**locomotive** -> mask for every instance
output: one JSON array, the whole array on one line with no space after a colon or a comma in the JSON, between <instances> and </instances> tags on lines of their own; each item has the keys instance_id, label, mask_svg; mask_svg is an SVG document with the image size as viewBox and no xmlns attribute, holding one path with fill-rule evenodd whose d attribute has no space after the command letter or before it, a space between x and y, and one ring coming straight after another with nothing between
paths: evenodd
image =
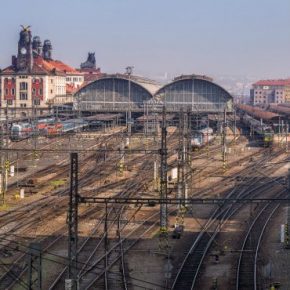
<instances>
[{"instance_id":1,"label":"locomotive","mask_svg":"<svg viewBox=\"0 0 290 290\"><path fill-rule=\"evenodd\" d=\"M257 139L260 145L265 146L263 147L268 147L272 145L274 137L274 132L271 126L264 124L263 124L259 121L246 114L245 114L242 119L245 125L251 129L254 134L254 135Z\"/></svg>"}]
</instances>

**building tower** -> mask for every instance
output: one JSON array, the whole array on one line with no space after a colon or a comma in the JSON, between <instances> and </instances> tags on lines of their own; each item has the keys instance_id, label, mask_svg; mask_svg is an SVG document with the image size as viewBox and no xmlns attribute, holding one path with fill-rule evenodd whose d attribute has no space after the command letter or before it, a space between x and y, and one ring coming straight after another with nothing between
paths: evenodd
<instances>
[{"instance_id":1,"label":"building tower","mask_svg":"<svg viewBox=\"0 0 290 290\"><path fill-rule=\"evenodd\" d=\"M38 54L38 55L42 55L42 43L39 36L35 36L34 35L32 44L33 52L34 52Z\"/></svg>"},{"instance_id":2,"label":"building tower","mask_svg":"<svg viewBox=\"0 0 290 290\"><path fill-rule=\"evenodd\" d=\"M80 68L83 69L94 69L95 71L96 67L95 53L90 53L89 51L87 59L84 63L81 63Z\"/></svg>"},{"instance_id":3,"label":"building tower","mask_svg":"<svg viewBox=\"0 0 290 290\"><path fill-rule=\"evenodd\" d=\"M20 38L18 42L18 47L17 66L17 70L23 72L29 72L32 70L33 62L32 47L32 43L31 39L32 39L30 28L30 26L25 27L21 26L22 27L22 31L20 33Z\"/></svg>"},{"instance_id":4,"label":"building tower","mask_svg":"<svg viewBox=\"0 0 290 290\"><path fill-rule=\"evenodd\" d=\"M44 41L43 50L43 58L46 60L51 60L52 58L52 47L51 42L50 40L46 40Z\"/></svg>"}]
</instances>

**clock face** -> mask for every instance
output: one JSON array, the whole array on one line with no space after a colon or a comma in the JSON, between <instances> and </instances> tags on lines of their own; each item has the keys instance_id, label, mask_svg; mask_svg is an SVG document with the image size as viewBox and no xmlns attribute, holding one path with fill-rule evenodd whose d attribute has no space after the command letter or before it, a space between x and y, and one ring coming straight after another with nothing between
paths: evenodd
<instances>
[{"instance_id":1,"label":"clock face","mask_svg":"<svg viewBox=\"0 0 290 290\"><path fill-rule=\"evenodd\" d=\"M27 51L25 47L22 47L20 52L22 53L20 54L26 54Z\"/></svg>"}]
</instances>

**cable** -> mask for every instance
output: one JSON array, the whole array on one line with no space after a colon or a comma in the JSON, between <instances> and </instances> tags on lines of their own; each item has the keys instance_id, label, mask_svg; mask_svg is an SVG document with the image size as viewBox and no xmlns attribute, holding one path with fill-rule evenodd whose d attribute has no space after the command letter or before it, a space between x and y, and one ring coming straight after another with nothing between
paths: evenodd
<instances>
[{"instance_id":1,"label":"cable","mask_svg":"<svg viewBox=\"0 0 290 290\"><path fill-rule=\"evenodd\" d=\"M67 264L63 263L62 262L53 260L48 258L42 257L43 260L56 263L56 264L64 266L67 266ZM136 278L130 277L132 279L138 281L145 282L149 284L161 287L160 285L152 283L153 282L147 282L147 281ZM22 253L27 254L27 252L19 249L20 248L16 249L8 245L4 245L4 247L11 248L9 249L15 250ZM88 272L95 274L99 274L92 269ZM103 268L104 267L96 266L95 268L102 270ZM86 264L79 261L78 260L78 264L81 264L86 265ZM21 245L22 247L27 248L32 248L27 246ZM60 257L64 259L65 259L65 257L54 255L55 256ZM114 273L114 272L109 270L108 272L110 273ZM15 243L17 243L16 241Z\"/></svg>"},{"instance_id":2,"label":"cable","mask_svg":"<svg viewBox=\"0 0 290 290\"><path fill-rule=\"evenodd\" d=\"M6 270L7 272L6 272L7 273L3 275L6 275L7 274L9 276L14 280L15 280L19 281L19 285L20 285L25 289L29 289L29 285L26 282L16 275L10 270L8 270L8 271L7 270L5 266L2 265L4 264L1 259L0 260L3 264L0 264L0 266Z\"/></svg>"}]
</instances>

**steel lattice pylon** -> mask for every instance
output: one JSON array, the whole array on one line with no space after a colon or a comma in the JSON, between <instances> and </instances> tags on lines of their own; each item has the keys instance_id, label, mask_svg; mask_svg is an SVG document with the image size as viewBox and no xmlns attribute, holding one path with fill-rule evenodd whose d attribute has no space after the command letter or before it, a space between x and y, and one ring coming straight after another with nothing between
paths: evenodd
<instances>
[{"instance_id":1,"label":"steel lattice pylon","mask_svg":"<svg viewBox=\"0 0 290 290\"><path fill-rule=\"evenodd\" d=\"M165 107L163 107L162 129L161 134L161 145L160 154L161 158L160 159L161 163L160 170L160 198L163 199L163 198L167 199L167 145L166 138L167 134L166 123L166 114ZM159 242L160 250L164 250L168 248L168 229L167 208L167 204L161 204L160 207L160 237Z\"/></svg>"},{"instance_id":2,"label":"steel lattice pylon","mask_svg":"<svg viewBox=\"0 0 290 290\"><path fill-rule=\"evenodd\" d=\"M69 261L68 268L68 277L72 282L72 289L76 289L77 275L77 255L78 233L78 153L71 153L70 186L69 210L68 215L69 238L68 243L68 257Z\"/></svg>"}]
</instances>

